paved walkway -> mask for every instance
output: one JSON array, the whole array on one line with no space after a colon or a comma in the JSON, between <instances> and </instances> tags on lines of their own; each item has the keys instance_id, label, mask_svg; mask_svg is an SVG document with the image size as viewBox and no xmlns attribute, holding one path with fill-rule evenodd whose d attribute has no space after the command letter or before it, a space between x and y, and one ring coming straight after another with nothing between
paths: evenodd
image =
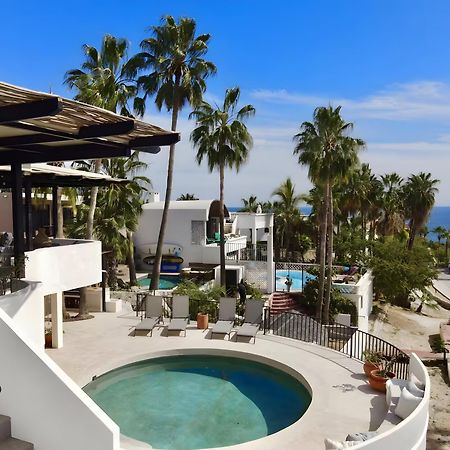
<instances>
[{"instance_id":1,"label":"paved walkway","mask_svg":"<svg viewBox=\"0 0 450 450\"><path fill-rule=\"evenodd\" d=\"M125 313L98 313L92 320L64 323L64 349L48 349L48 354L81 386L87 384L94 376L131 362L174 353L235 355L243 358L262 360L267 357L272 365L287 368L295 376L306 381L312 392L312 403L303 417L293 425L275 434L262 439L226 448L242 450L246 449L272 450L301 448L305 450L324 449L323 439L327 437L343 441L348 433L376 429L383 419L386 409L384 396L377 393L368 386L360 362L351 359L342 354L319 346L290 339L259 334L255 344L217 339L209 339L209 331L196 330L193 326L187 329L187 337L167 336L167 330L162 327L154 332L152 337L132 337L132 327L139 321L130 310ZM124 448L138 448L122 442Z\"/></svg>"},{"instance_id":2,"label":"paved walkway","mask_svg":"<svg viewBox=\"0 0 450 450\"><path fill-rule=\"evenodd\" d=\"M433 281L433 286L438 292L434 292L444 304L440 304L447 309L450 309L450 274L447 269L443 270L444 269L440 270L440 271L437 279Z\"/></svg>"}]
</instances>

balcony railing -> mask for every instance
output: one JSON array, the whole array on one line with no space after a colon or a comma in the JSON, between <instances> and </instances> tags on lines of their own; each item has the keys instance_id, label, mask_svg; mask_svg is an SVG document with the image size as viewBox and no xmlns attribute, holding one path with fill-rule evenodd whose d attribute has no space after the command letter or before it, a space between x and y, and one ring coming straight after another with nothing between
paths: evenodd
<instances>
[{"instance_id":1,"label":"balcony railing","mask_svg":"<svg viewBox=\"0 0 450 450\"><path fill-rule=\"evenodd\" d=\"M226 260L245 261L267 261L267 244L255 244L247 243L243 249L241 244L235 244L231 242L227 243L226 252Z\"/></svg>"},{"instance_id":2,"label":"balcony railing","mask_svg":"<svg viewBox=\"0 0 450 450\"><path fill-rule=\"evenodd\" d=\"M407 379L409 367L409 356L398 348L386 341L378 337L362 331L355 327L350 327L338 324L328 325L323 325L313 318L300 313L291 311L278 314L272 314L270 308L266 308L264 312L264 319L263 321L265 334L271 332L275 335L317 344L343 353L350 357L363 361L365 351L369 351L380 352L387 361L394 359L392 370L396 374L397 378Z\"/></svg>"}]
</instances>

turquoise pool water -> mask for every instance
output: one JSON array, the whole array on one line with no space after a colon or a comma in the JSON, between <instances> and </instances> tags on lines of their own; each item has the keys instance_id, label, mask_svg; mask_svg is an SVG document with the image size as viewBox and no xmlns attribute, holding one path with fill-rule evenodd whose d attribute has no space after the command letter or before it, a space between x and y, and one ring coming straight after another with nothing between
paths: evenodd
<instances>
[{"instance_id":1,"label":"turquoise pool water","mask_svg":"<svg viewBox=\"0 0 450 450\"><path fill-rule=\"evenodd\" d=\"M287 290L287 287L285 283L287 277L289 276L292 280L291 291L302 291L304 286L309 280L317 278L315 276L305 271L299 270L276 270L276 288L278 291Z\"/></svg>"},{"instance_id":2,"label":"turquoise pool water","mask_svg":"<svg viewBox=\"0 0 450 450\"><path fill-rule=\"evenodd\" d=\"M174 275L176 276L161 276L160 278L159 289L165 290L168 289L173 289L179 284L180 280L179 276ZM142 287L146 287L148 288L150 284L150 279L151 278L147 277L146 278L142 278L138 280L138 285Z\"/></svg>"},{"instance_id":3,"label":"turquoise pool water","mask_svg":"<svg viewBox=\"0 0 450 450\"><path fill-rule=\"evenodd\" d=\"M148 443L155 448L184 450L228 446L260 438L274 433L292 424L304 414L311 401L310 394L301 383L286 373L263 364L230 357L180 355L148 360L125 366L103 375L87 385L84 390L120 427L121 433L138 440Z\"/></svg>"}]
</instances>

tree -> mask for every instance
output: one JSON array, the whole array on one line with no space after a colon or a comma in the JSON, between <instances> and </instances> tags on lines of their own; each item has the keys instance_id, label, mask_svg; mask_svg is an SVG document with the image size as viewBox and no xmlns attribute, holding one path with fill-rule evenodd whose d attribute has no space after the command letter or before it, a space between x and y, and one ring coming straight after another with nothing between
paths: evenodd
<instances>
[{"instance_id":1,"label":"tree","mask_svg":"<svg viewBox=\"0 0 450 450\"><path fill-rule=\"evenodd\" d=\"M439 258L439 255L441 247L441 241L445 236L447 230L444 227L440 226L436 226L432 231L436 236L438 240L438 248L437 255Z\"/></svg>"},{"instance_id":2,"label":"tree","mask_svg":"<svg viewBox=\"0 0 450 450\"><path fill-rule=\"evenodd\" d=\"M308 176L315 185L323 188L324 196L324 201L320 217L320 234L321 238L320 255L319 288L319 300L317 304L317 316L321 321L322 315L322 304L324 303L323 318L326 324L329 320L329 310L332 280L332 264L334 223L333 216L333 187L337 181L345 179L348 175L350 170L358 164L358 152L365 144L363 140L349 136L354 124L344 121L340 114L341 107L334 108L330 106L316 108L313 117L313 122L303 122L300 128L300 132L293 137L296 142L293 154L298 155L298 163L308 167ZM327 258L327 283L324 302L325 260Z\"/></svg>"},{"instance_id":3,"label":"tree","mask_svg":"<svg viewBox=\"0 0 450 450\"><path fill-rule=\"evenodd\" d=\"M108 110L130 116L128 105L129 101L134 98L137 92L136 82L127 75L132 72L133 61L127 59L128 42L124 39L119 39L106 34L103 38L100 52L94 47L84 44L83 49L86 59L81 68L69 70L65 75L65 84L76 91L75 99L79 101L94 105ZM90 205L87 217L86 239L93 239L94 217L96 207L98 191L98 186L91 187L90 198ZM85 318L88 314L86 303L86 290L82 287L80 295L80 307L79 316ZM101 160L96 160L94 164L94 173L100 172L101 166Z\"/></svg>"},{"instance_id":4,"label":"tree","mask_svg":"<svg viewBox=\"0 0 450 450\"><path fill-rule=\"evenodd\" d=\"M280 248L285 248L287 255L292 250L291 246L292 242L293 230L295 223L298 223L300 219L300 215L299 206L302 200L302 196L295 193L295 185L289 176L278 188L273 191L272 196L276 197L275 206L275 211L276 233Z\"/></svg>"},{"instance_id":5,"label":"tree","mask_svg":"<svg viewBox=\"0 0 450 450\"><path fill-rule=\"evenodd\" d=\"M382 218L380 219L379 228L384 237L392 238L395 235L401 233L404 227L404 214L403 191L403 179L396 173L390 173L381 176L381 182L383 186L382 201L381 201L383 212Z\"/></svg>"},{"instance_id":6,"label":"tree","mask_svg":"<svg viewBox=\"0 0 450 450\"><path fill-rule=\"evenodd\" d=\"M426 222L433 207L435 202L435 196L438 191L436 186L440 181L436 179L432 179L431 173L420 172L419 174L414 174L409 177L404 187L404 202L406 215L409 219L409 228L410 230L408 244L408 249L412 248L416 236L422 227Z\"/></svg>"},{"instance_id":7,"label":"tree","mask_svg":"<svg viewBox=\"0 0 450 450\"><path fill-rule=\"evenodd\" d=\"M241 199L243 203L244 206L239 210L242 212L256 212L259 202L257 201L257 197L252 195L247 198L249 199L243 198Z\"/></svg>"},{"instance_id":8,"label":"tree","mask_svg":"<svg viewBox=\"0 0 450 450\"><path fill-rule=\"evenodd\" d=\"M404 244L396 239L383 242L377 242L374 247L374 255L368 262L368 266L372 269L374 277L374 288L377 295L382 295L387 301L400 306L409 307L409 300L411 293L415 290L419 290L424 291L432 282L437 275L437 271L434 265L433 258L427 247L420 242L409 251Z\"/></svg>"},{"instance_id":9,"label":"tree","mask_svg":"<svg viewBox=\"0 0 450 450\"><path fill-rule=\"evenodd\" d=\"M303 263L306 254L312 247L312 241L310 237L306 235L302 234L301 234L297 236L297 246L301 255L302 261Z\"/></svg>"},{"instance_id":10,"label":"tree","mask_svg":"<svg viewBox=\"0 0 450 450\"><path fill-rule=\"evenodd\" d=\"M190 117L195 118L197 127L191 132L191 141L197 150L197 161L199 165L206 158L209 171L219 170L220 184L220 216L219 220L220 232L220 247L221 285L225 287L225 251L224 228L224 173L225 167L238 171L243 163L247 160L248 154L252 146L252 138L245 124L246 120L256 112L252 105L246 105L238 109L238 105L240 94L240 89L236 87L226 90L223 105L213 107L205 101L191 113Z\"/></svg>"},{"instance_id":11,"label":"tree","mask_svg":"<svg viewBox=\"0 0 450 450\"><path fill-rule=\"evenodd\" d=\"M206 89L205 79L216 72L216 68L214 64L202 58L208 51L209 34L196 35L196 22L189 18L181 18L177 23L172 16L165 16L161 25L151 27L152 36L143 40L141 44L142 52L133 58L134 66L140 71L149 69L149 73L140 76L138 80L139 87L144 93L143 98L137 98L135 102L135 108L140 114L144 114L146 99L150 96L155 96L155 104L160 111L164 105L171 113L171 130L176 131L179 113L187 103L194 107L200 104L202 100L202 96ZM165 199L151 281L149 289L157 289L159 285L163 244L172 190L174 161L175 161L175 144L171 144L169 154Z\"/></svg>"},{"instance_id":12,"label":"tree","mask_svg":"<svg viewBox=\"0 0 450 450\"><path fill-rule=\"evenodd\" d=\"M177 199L177 201L187 201L198 200L198 198L193 194L187 193L185 194L181 194Z\"/></svg>"}]
</instances>

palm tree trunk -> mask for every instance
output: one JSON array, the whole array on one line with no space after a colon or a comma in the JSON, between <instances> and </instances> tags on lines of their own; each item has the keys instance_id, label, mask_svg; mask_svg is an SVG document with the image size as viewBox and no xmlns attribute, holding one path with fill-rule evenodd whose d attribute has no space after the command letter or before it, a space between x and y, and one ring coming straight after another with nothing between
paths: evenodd
<instances>
[{"instance_id":1,"label":"palm tree trunk","mask_svg":"<svg viewBox=\"0 0 450 450\"><path fill-rule=\"evenodd\" d=\"M170 145L169 155L167 175L165 196L163 212L160 227L157 246L149 290L154 290L158 289L160 280L160 270L162 258L162 253L169 208L172 191L173 177L173 172L175 157L175 144ZM174 94L174 101L172 113L171 131L176 131L179 110L178 106L178 102ZM179 84L179 78L176 82L177 87Z\"/></svg>"},{"instance_id":2,"label":"palm tree trunk","mask_svg":"<svg viewBox=\"0 0 450 450\"><path fill-rule=\"evenodd\" d=\"M92 240L93 236L94 218L97 200L98 190L98 186L92 186L90 194L90 203L86 225L86 240ZM89 317L89 313L87 309L86 295L87 293L86 287L82 287L80 290L80 297L78 318L84 318ZM94 167L94 173L99 173L101 168L101 160L95 160Z\"/></svg>"},{"instance_id":3,"label":"palm tree trunk","mask_svg":"<svg viewBox=\"0 0 450 450\"><path fill-rule=\"evenodd\" d=\"M127 230L128 252L127 256L127 260L129 271L129 282L130 286L134 286L137 285L136 266L135 268L134 254L133 235L132 231L128 230Z\"/></svg>"},{"instance_id":4,"label":"palm tree trunk","mask_svg":"<svg viewBox=\"0 0 450 450\"><path fill-rule=\"evenodd\" d=\"M329 324L329 314L331 297L332 279L333 271L332 267L333 263L333 237L334 233L333 226L333 198L331 182L328 186L328 190L327 194L328 200L327 227L328 231L327 250L327 280L325 297L324 312L324 320L325 324Z\"/></svg>"},{"instance_id":5,"label":"palm tree trunk","mask_svg":"<svg viewBox=\"0 0 450 450\"><path fill-rule=\"evenodd\" d=\"M447 236L445 244L445 250L446 262L448 262L448 253L449 243L449 239Z\"/></svg>"},{"instance_id":6,"label":"palm tree trunk","mask_svg":"<svg viewBox=\"0 0 450 450\"><path fill-rule=\"evenodd\" d=\"M224 226L224 163L221 163L220 166L220 203L219 220L220 242L220 280L221 286L226 286L226 276L225 253L225 249Z\"/></svg>"},{"instance_id":7,"label":"palm tree trunk","mask_svg":"<svg viewBox=\"0 0 450 450\"><path fill-rule=\"evenodd\" d=\"M64 238L64 217L62 203L62 188L58 186L57 191L57 195L56 199L57 205L57 210L58 220L56 237L61 239Z\"/></svg>"},{"instance_id":8,"label":"palm tree trunk","mask_svg":"<svg viewBox=\"0 0 450 450\"><path fill-rule=\"evenodd\" d=\"M408 250L412 250L415 238L416 232L416 227L414 222L412 221L411 220L410 229L410 234L408 242Z\"/></svg>"},{"instance_id":9,"label":"palm tree trunk","mask_svg":"<svg viewBox=\"0 0 450 450\"><path fill-rule=\"evenodd\" d=\"M322 322L322 310L324 299L325 268L326 254L326 236L327 214L329 205L328 202L329 200L326 194L322 207L320 223L320 245L319 276L318 299L316 309L316 317L319 322ZM326 182L325 192L328 192L329 181Z\"/></svg>"}]
</instances>

